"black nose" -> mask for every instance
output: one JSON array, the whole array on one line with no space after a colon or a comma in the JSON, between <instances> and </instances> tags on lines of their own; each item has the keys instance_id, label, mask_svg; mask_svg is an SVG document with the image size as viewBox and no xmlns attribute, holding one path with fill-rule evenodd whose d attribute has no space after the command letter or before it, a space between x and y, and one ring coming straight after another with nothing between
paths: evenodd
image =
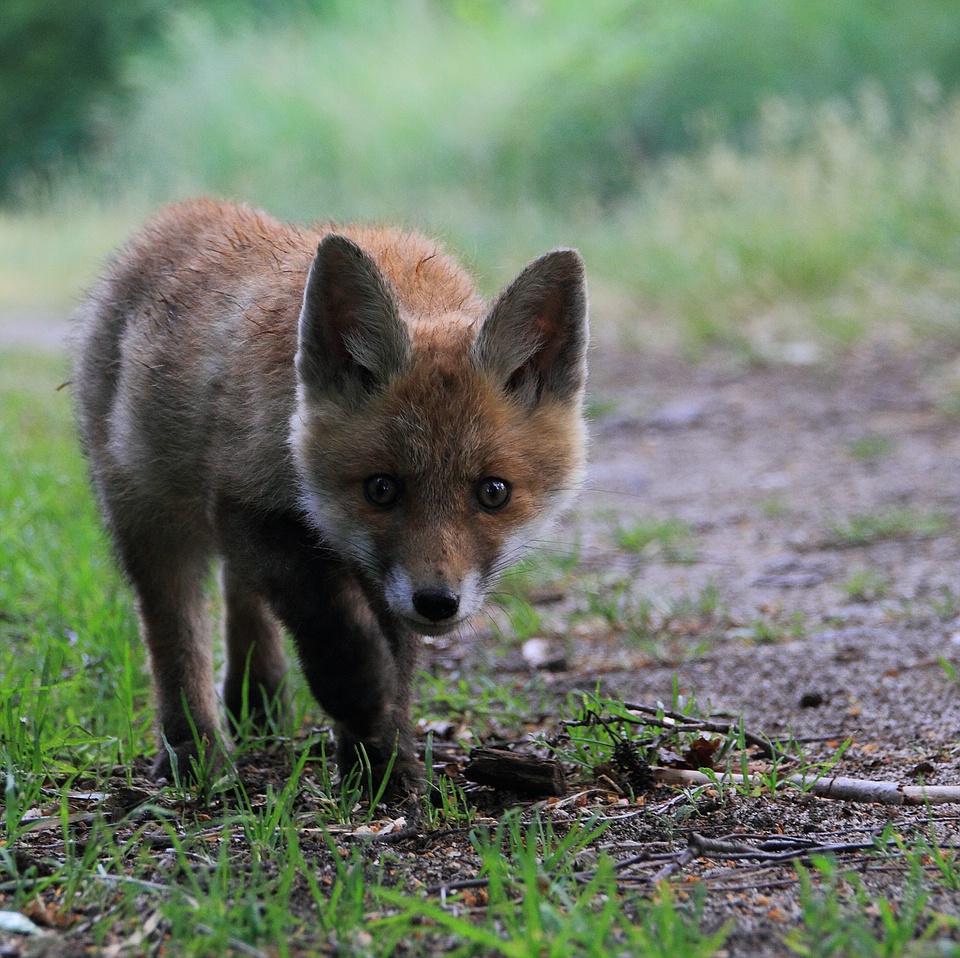
<instances>
[{"instance_id":1,"label":"black nose","mask_svg":"<svg viewBox=\"0 0 960 958\"><path fill-rule=\"evenodd\" d=\"M455 616L459 606L459 596L450 590L443 588L425 588L413 593L413 604L417 613L432 622L440 622Z\"/></svg>"}]
</instances>

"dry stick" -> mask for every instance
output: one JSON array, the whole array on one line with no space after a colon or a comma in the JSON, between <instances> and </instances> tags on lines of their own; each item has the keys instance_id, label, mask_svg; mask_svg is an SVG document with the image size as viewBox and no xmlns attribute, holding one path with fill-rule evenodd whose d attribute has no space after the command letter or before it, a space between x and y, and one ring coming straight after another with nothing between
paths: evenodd
<instances>
[{"instance_id":1,"label":"dry stick","mask_svg":"<svg viewBox=\"0 0 960 958\"><path fill-rule=\"evenodd\" d=\"M887 805L927 805L960 803L960 786L913 786L887 781L871 781L838 776L829 778L795 774L782 780L796 786L808 793L823 798L831 798L847 802L876 803ZM767 784L762 776L745 776L729 772L710 775L697 771L658 767L650 767L655 781L672 786L683 787L723 784L733 784L759 787Z\"/></svg>"},{"instance_id":2,"label":"dry stick","mask_svg":"<svg viewBox=\"0 0 960 958\"><path fill-rule=\"evenodd\" d=\"M666 864L654 875L649 880L651 884L656 885L699 857L701 853L701 836L696 833L691 833L687 847L675 856L674 860Z\"/></svg>"},{"instance_id":3,"label":"dry stick","mask_svg":"<svg viewBox=\"0 0 960 958\"><path fill-rule=\"evenodd\" d=\"M740 836L729 836L722 838L711 838L695 833L691 833L691 842L695 841L698 852L702 856L729 860L746 859L768 862L778 862L816 854L871 850L878 847L876 842L823 843L800 841L789 847L782 847L774 852L761 846L756 847L735 839Z\"/></svg>"},{"instance_id":4,"label":"dry stick","mask_svg":"<svg viewBox=\"0 0 960 958\"><path fill-rule=\"evenodd\" d=\"M736 722L725 723L699 719L677 712L639 704L624 702L623 707L628 710L641 713L655 720L649 723L664 727L676 728L676 722L702 730L723 734L740 731L741 725ZM744 743L758 747L766 757L783 760L796 761L796 757L784 752L765 736L754 734L743 728ZM673 722L665 722L660 719L660 715Z\"/></svg>"},{"instance_id":5,"label":"dry stick","mask_svg":"<svg viewBox=\"0 0 960 958\"><path fill-rule=\"evenodd\" d=\"M700 857L730 860L752 859L764 863L784 862L799 858L805 858L813 854L865 851L878 848L876 842L826 843L809 843L805 840L798 841L794 847L776 851L771 851L749 845L730 836L722 838L711 838L691 831L687 846L647 881L657 884L694 860ZM896 844L891 840L890 845Z\"/></svg>"}]
</instances>

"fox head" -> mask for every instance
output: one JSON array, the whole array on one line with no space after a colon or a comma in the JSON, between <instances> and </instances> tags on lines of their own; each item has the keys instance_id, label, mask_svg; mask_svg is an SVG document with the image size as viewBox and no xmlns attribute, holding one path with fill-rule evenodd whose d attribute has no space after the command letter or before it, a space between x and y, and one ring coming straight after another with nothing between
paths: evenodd
<instances>
[{"instance_id":1,"label":"fox head","mask_svg":"<svg viewBox=\"0 0 960 958\"><path fill-rule=\"evenodd\" d=\"M392 282L370 254L348 237L333 232L322 239L310 269L299 324L296 359L297 401L291 425L291 447L303 493L302 508L324 542L355 567L379 610L421 634L443 634L478 612L495 578L539 535L573 495L580 482L584 457L583 397L586 375L587 303L583 261L575 250L556 250L537 259L486 309L476 297L431 296L430 286ZM408 268L419 273L422 261Z\"/></svg>"}]
</instances>

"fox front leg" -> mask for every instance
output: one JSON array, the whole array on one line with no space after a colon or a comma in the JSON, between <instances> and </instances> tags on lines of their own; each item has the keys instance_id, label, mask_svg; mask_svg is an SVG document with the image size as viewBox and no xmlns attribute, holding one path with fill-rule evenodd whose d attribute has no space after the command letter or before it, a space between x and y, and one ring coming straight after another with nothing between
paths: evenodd
<instances>
[{"instance_id":1,"label":"fox front leg","mask_svg":"<svg viewBox=\"0 0 960 958\"><path fill-rule=\"evenodd\" d=\"M330 599L317 628L295 632L298 652L305 675L317 700L338 723L338 761L342 780L356 767L360 767L366 789L366 768L369 764L371 790L375 793L389 771L387 795L400 800L422 792L422 772L416 757L410 718L411 682L417 659L418 639L411 631L383 628L356 581L348 576L336 576Z\"/></svg>"},{"instance_id":2,"label":"fox front leg","mask_svg":"<svg viewBox=\"0 0 960 958\"><path fill-rule=\"evenodd\" d=\"M400 799L420 790L420 773L414 750L409 713L410 684L416 661L417 639L411 632L384 630L352 573L318 539L317 535L292 514L259 515L237 509L222 511L220 520L232 570L265 597L274 613L292 635L305 677L317 701L338 724L338 756L342 777L364 758L369 762L374 792L390 769L389 794Z\"/></svg>"}]
</instances>

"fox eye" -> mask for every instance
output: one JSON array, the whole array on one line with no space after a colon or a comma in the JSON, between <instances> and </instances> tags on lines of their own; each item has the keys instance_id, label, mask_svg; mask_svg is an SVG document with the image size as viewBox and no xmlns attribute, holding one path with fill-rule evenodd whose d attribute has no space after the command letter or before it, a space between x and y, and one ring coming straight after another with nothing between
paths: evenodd
<instances>
[{"instance_id":1,"label":"fox eye","mask_svg":"<svg viewBox=\"0 0 960 958\"><path fill-rule=\"evenodd\" d=\"M496 477L488 477L480 481L476 494L480 506L489 511L496 511L504 507L509 501L511 494L511 486L507 481Z\"/></svg>"},{"instance_id":2,"label":"fox eye","mask_svg":"<svg viewBox=\"0 0 960 958\"><path fill-rule=\"evenodd\" d=\"M389 508L396 504L400 495L400 483L392 477L384 474L376 474L364 480L364 491L365 497L370 504L382 508Z\"/></svg>"}]
</instances>

